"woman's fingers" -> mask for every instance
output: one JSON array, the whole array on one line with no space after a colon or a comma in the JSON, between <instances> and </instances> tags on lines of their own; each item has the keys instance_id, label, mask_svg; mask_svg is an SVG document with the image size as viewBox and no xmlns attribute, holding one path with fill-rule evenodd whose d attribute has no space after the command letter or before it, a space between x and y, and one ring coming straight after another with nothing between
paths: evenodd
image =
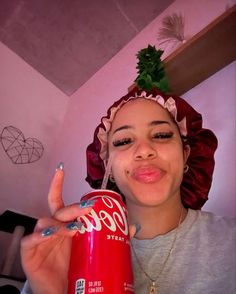
<instances>
[{"instance_id":1,"label":"woman's fingers","mask_svg":"<svg viewBox=\"0 0 236 294\"><path fill-rule=\"evenodd\" d=\"M138 223L136 224L129 225L129 232L130 238L136 237L141 229L140 223L139 225Z\"/></svg>"},{"instance_id":2,"label":"woman's fingers","mask_svg":"<svg viewBox=\"0 0 236 294\"><path fill-rule=\"evenodd\" d=\"M34 230L35 232L39 232L43 230L44 228L53 227L61 227L66 226L67 223L70 223L77 219L80 216L88 214L91 210L94 204L94 201L87 200L89 201L83 201L77 204L70 205L62 208L56 211L53 217L54 218L45 217L38 220Z\"/></svg>"},{"instance_id":3,"label":"woman's fingers","mask_svg":"<svg viewBox=\"0 0 236 294\"><path fill-rule=\"evenodd\" d=\"M48 226L45 227L40 230L39 231L39 226L36 231L31 234L24 237L21 242L21 247L22 251L25 251L30 254L30 250L34 251L38 245L42 244L57 238L59 239L67 237L73 237L76 232L81 229L82 223L77 221L76 222L60 223L58 223L60 222L47 224ZM50 241L48 244L51 243Z\"/></svg>"},{"instance_id":4,"label":"woman's fingers","mask_svg":"<svg viewBox=\"0 0 236 294\"><path fill-rule=\"evenodd\" d=\"M46 217L42 218L41 218L38 220L34 229L34 232L40 232L44 229L51 226L59 226L61 225L60 222L59 222L54 219Z\"/></svg>"},{"instance_id":5,"label":"woman's fingers","mask_svg":"<svg viewBox=\"0 0 236 294\"><path fill-rule=\"evenodd\" d=\"M58 167L55 174L51 182L51 183L48 195L48 202L51 213L53 215L60 209L64 207L64 203L62 197L62 192L64 176L64 171L62 165L60 165L59 169Z\"/></svg>"},{"instance_id":6,"label":"woman's fingers","mask_svg":"<svg viewBox=\"0 0 236 294\"><path fill-rule=\"evenodd\" d=\"M80 216L88 214L91 210L92 209L92 205L82 208L81 209L80 204L72 204L74 205L67 206L60 209L54 214L54 218L59 221L62 222L68 222L73 220Z\"/></svg>"},{"instance_id":7,"label":"woman's fingers","mask_svg":"<svg viewBox=\"0 0 236 294\"><path fill-rule=\"evenodd\" d=\"M51 183L48 195L48 202L51 213L56 220L63 222L67 222L77 218L79 216L85 215L85 214L89 213L90 210L93 205L94 204L92 200L83 201L79 204L75 204L65 207L62 197L63 184L64 176L64 171L63 164L59 164L59 165L53 178L51 182Z\"/></svg>"}]
</instances>

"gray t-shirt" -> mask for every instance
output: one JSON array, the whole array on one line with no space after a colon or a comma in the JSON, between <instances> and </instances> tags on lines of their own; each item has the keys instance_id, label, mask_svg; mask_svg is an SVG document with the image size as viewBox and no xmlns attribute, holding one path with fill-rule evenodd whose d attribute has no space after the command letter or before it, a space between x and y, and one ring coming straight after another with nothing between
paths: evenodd
<instances>
[{"instance_id":1,"label":"gray t-shirt","mask_svg":"<svg viewBox=\"0 0 236 294\"><path fill-rule=\"evenodd\" d=\"M236 294L236 223L234 219L223 217L219 217L207 212L196 211L189 209L187 216L179 228L177 237L173 251L160 276L157 280L158 288L158 294ZM133 239L132 243L146 272L153 278L158 276L173 241L175 234L175 229L173 231L150 240L141 240ZM140 268L136 261L134 256L132 256L135 281L135 294L144 294L149 293L150 282ZM29 286L27 282L21 294L32 294ZM114 294L120 293L110 293Z\"/></svg>"},{"instance_id":2,"label":"gray t-shirt","mask_svg":"<svg viewBox=\"0 0 236 294\"><path fill-rule=\"evenodd\" d=\"M133 247L144 269L152 279L157 278L158 294L194 294L198 293L217 294L236 294L236 223L234 219L219 217L207 212L196 211L189 209L187 216L179 228L177 238L172 252L160 276L158 276L175 236L175 230L150 240L132 240ZM142 294L148 293L151 283L150 281L140 268L134 255L132 253L135 282L135 294Z\"/></svg>"}]
</instances>

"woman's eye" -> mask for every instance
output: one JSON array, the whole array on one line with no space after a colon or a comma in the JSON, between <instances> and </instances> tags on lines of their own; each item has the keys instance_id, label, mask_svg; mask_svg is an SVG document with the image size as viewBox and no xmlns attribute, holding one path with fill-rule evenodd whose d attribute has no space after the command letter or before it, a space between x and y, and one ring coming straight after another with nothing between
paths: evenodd
<instances>
[{"instance_id":1,"label":"woman's eye","mask_svg":"<svg viewBox=\"0 0 236 294\"><path fill-rule=\"evenodd\" d=\"M131 143L133 141L129 138L123 138L125 139L116 140L113 142L113 146L116 147L123 146Z\"/></svg>"},{"instance_id":2,"label":"woman's eye","mask_svg":"<svg viewBox=\"0 0 236 294\"><path fill-rule=\"evenodd\" d=\"M155 139L168 139L173 137L173 132L159 132L153 135L154 140Z\"/></svg>"}]
</instances>

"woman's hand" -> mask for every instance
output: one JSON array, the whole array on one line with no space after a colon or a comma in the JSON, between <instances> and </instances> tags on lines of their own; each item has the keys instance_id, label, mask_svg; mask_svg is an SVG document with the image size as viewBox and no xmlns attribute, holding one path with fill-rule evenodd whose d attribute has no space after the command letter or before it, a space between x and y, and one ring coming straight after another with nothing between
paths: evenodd
<instances>
[{"instance_id":1,"label":"woman's hand","mask_svg":"<svg viewBox=\"0 0 236 294\"><path fill-rule=\"evenodd\" d=\"M52 180L48 196L48 200L49 206L52 216L51 218L43 218L39 219L36 225L34 233L23 238L21 244L21 249L22 265L34 294L54 294L67 293L67 278L69 265L72 236L77 232L73 230L74 226L67 225L72 222L79 216L88 214L92 207L80 208L79 204L75 204L65 207L62 197L62 190L64 174L64 170L58 169L55 174Z\"/></svg>"}]
</instances>

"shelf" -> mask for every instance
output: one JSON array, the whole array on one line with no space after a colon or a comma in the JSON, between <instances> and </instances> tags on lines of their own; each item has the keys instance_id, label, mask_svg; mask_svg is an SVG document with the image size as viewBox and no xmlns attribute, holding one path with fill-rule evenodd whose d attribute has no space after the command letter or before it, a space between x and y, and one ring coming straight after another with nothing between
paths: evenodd
<instances>
[{"instance_id":1,"label":"shelf","mask_svg":"<svg viewBox=\"0 0 236 294\"><path fill-rule=\"evenodd\" d=\"M173 93L177 95L181 95L194 87L224 67L232 62L236 59L236 4L233 7L229 9L192 38L189 40L175 51L164 60L165 68L170 87Z\"/></svg>"},{"instance_id":2,"label":"shelf","mask_svg":"<svg viewBox=\"0 0 236 294\"><path fill-rule=\"evenodd\" d=\"M216 19L184 44L177 49L165 59L163 60L167 77L170 87L172 93L180 96L194 87L215 73L235 60L236 60L236 4ZM128 91L131 91L135 84L128 87Z\"/></svg>"}]
</instances>

